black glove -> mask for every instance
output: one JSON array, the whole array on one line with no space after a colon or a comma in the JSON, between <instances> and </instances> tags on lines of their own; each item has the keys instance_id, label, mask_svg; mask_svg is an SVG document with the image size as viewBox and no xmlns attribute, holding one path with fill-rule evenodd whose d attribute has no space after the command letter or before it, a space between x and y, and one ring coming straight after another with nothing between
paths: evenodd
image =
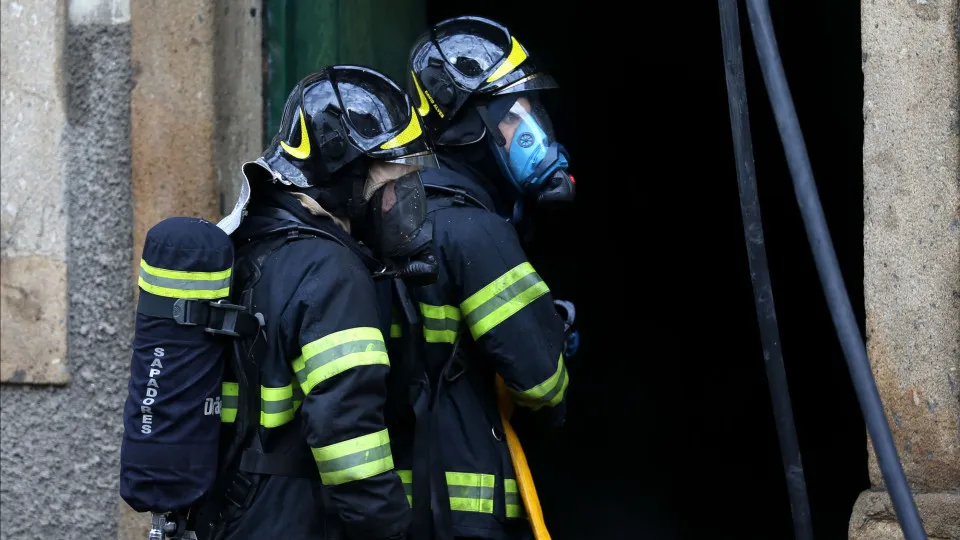
<instances>
[{"instance_id":1,"label":"black glove","mask_svg":"<svg viewBox=\"0 0 960 540\"><path fill-rule=\"evenodd\" d=\"M564 322L564 332L565 338L564 357L569 358L575 355L579 346L579 335L573 326L575 318L575 308L573 303L565 300L555 299L554 301L555 307L560 317Z\"/></svg>"}]
</instances>

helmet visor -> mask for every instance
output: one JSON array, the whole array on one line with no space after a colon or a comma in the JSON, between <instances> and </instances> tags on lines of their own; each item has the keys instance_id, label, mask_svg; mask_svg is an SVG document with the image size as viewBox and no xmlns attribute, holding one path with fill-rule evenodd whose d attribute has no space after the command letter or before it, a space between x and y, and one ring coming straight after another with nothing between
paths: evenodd
<instances>
[{"instance_id":1,"label":"helmet visor","mask_svg":"<svg viewBox=\"0 0 960 540\"><path fill-rule=\"evenodd\" d=\"M440 23L434 29L433 37L441 53L452 68L454 78L464 89L472 91L481 86L500 61L509 55L512 46L511 37L505 28L473 17L461 17Z\"/></svg>"},{"instance_id":2,"label":"helmet visor","mask_svg":"<svg viewBox=\"0 0 960 540\"><path fill-rule=\"evenodd\" d=\"M384 160L390 163L395 163L399 164L412 165L425 168L439 168L437 156L431 152L425 152L420 154L412 154Z\"/></svg>"},{"instance_id":3,"label":"helmet visor","mask_svg":"<svg viewBox=\"0 0 960 540\"><path fill-rule=\"evenodd\" d=\"M496 91L493 95L501 95L524 92L528 92L549 89L557 89L559 86L554 77L546 73L538 72L518 80L501 89Z\"/></svg>"}]
</instances>

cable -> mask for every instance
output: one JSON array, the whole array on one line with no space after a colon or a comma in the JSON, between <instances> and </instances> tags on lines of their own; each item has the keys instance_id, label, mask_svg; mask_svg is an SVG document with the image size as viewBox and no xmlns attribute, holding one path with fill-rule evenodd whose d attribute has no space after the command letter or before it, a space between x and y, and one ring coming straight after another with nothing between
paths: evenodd
<instances>
[{"instance_id":1,"label":"cable","mask_svg":"<svg viewBox=\"0 0 960 540\"><path fill-rule=\"evenodd\" d=\"M737 0L718 0L730 119L735 154L740 202L746 246L765 366L793 520L794 538L798 540L813 540L813 531L800 451L792 410L787 378L783 362L778 326L765 247L759 199L758 198L741 47Z\"/></svg>"},{"instance_id":2,"label":"cable","mask_svg":"<svg viewBox=\"0 0 960 540\"><path fill-rule=\"evenodd\" d=\"M925 540L926 536L893 441L863 342L840 271L814 180L804 141L779 55L767 0L746 0L751 29L768 95L783 145L807 235L837 334L847 362L848 368L884 480L906 540Z\"/></svg>"}]
</instances>

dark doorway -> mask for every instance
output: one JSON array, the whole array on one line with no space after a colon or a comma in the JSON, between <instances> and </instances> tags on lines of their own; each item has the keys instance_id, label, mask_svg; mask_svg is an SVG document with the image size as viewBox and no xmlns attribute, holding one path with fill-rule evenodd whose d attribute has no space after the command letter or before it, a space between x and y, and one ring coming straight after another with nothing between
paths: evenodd
<instances>
[{"instance_id":1,"label":"dark doorway","mask_svg":"<svg viewBox=\"0 0 960 540\"><path fill-rule=\"evenodd\" d=\"M428 23L463 14L487 15L509 26L522 43L548 65L562 86L552 114L559 138L572 152L580 199L572 210L544 217L530 257L557 296L576 302L582 349L570 362L569 416L566 430L555 438L525 441L553 539L792 538L790 515L760 349L740 220L716 2L590 3L432 0L427 2ZM820 287L756 59L745 10L741 4L750 111L768 254L785 358L818 540L845 538L851 508L859 492L868 487L865 429ZM862 329L862 88L859 2L772 2L777 37L835 247Z\"/></svg>"}]
</instances>

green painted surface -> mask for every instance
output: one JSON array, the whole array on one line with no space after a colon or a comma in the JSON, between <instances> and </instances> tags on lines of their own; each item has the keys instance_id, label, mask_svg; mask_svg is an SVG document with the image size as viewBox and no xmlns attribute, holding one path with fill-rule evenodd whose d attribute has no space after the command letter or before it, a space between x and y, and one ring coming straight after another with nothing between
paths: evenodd
<instances>
[{"instance_id":1,"label":"green painted surface","mask_svg":"<svg viewBox=\"0 0 960 540\"><path fill-rule=\"evenodd\" d=\"M298 81L310 72L329 64L346 63L366 65L379 70L392 77L404 88L407 59L412 43L426 28L426 0L264 0L265 14L265 51L267 58L265 118L265 144L271 140L279 127L279 122L288 93Z\"/></svg>"}]
</instances>

